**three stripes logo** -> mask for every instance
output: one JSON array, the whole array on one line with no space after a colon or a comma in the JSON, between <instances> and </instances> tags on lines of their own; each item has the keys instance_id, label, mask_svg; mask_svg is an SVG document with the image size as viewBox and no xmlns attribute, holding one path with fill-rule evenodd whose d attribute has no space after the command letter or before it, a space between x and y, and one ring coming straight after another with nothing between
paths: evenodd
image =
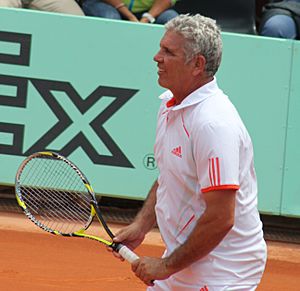
<instances>
[{"instance_id":1,"label":"three stripes logo","mask_svg":"<svg viewBox=\"0 0 300 291\"><path fill-rule=\"evenodd\" d=\"M182 151L181 146L179 146L175 148L170 152L173 154L177 156L178 157L182 158Z\"/></svg>"},{"instance_id":2,"label":"three stripes logo","mask_svg":"<svg viewBox=\"0 0 300 291\"><path fill-rule=\"evenodd\" d=\"M220 166L219 159L218 157L214 158L210 158L209 161L209 177L211 186L219 186L221 182L220 170Z\"/></svg>"}]
</instances>

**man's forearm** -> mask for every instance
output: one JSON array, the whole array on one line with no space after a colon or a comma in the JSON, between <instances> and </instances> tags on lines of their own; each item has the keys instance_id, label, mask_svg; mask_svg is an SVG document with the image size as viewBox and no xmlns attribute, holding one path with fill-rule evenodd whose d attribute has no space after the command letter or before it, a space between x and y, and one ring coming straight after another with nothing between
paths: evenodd
<instances>
[{"instance_id":1,"label":"man's forearm","mask_svg":"<svg viewBox=\"0 0 300 291\"><path fill-rule=\"evenodd\" d=\"M172 273L179 271L209 254L224 238L234 225L235 205L235 191L218 191L216 192L206 193L204 197L207 207L205 211L198 221L195 227L185 242L180 246L169 256L164 259L167 269Z\"/></svg>"},{"instance_id":2,"label":"man's forearm","mask_svg":"<svg viewBox=\"0 0 300 291\"><path fill-rule=\"evenodd\" d=\"M196 226L184 244L183 244L176 249L174 251L170 256L165 258L165 262L167 269L171 270L171 274L179 271L190 265L196 261L204 257L212 251L223 239L231 228L232 224L230 222L226 223L223 219L219 221L215 220L210 221L205 218L207 217L201 217L198 222Z\"/></svg>"}]
</instances>

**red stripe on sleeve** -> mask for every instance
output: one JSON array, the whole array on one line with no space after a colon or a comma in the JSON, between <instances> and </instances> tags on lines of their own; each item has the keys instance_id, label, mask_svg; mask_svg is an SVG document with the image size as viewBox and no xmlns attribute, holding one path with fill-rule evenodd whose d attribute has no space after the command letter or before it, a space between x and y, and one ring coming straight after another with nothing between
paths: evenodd
<instances>
[{"instance_id":1,"label":"red stripe on sleeve","mask_svg":"<svg viewBox=\"0 0 300 291\"><path fill-rule=\"evenodd\" d=\"M233 185L224 185L212 186L201 189L202 194L203 193L206 193L211 191L222 190L237 190L241 187L238 185L231 184Z\"/></svg>"},{"instance_id":2,"label":"red stripe on sleeve","mask_svg":"<svg viewBox=\"0 0 300 291\"><path fill-rule=\"evenodd\" d=\"M219 163L219 159L217 156L216 160L217 172L217 185L220 185L221 184L220 181L221 180L220 175L220 168Z\"/></svg>"},{"instance_id":3,"label":"red stripe on sleeve","mask_svg":"<svg viewBox=\"0 0 300 291\"><path fill-rule=\"evenodd\" d=\"M213 184L211 185L216 185L216 180L215 169L214 160L216 159L212 158L211 161L212 159L211 163L212 161L212 168L213 180Z\"/></svg>"},{"instance_id":4,"label":"red stripe on sleeve","mask_svg":"<svg viewBox=\"0 0 300 291\"><path fill-rule=\"evenodd\" d=\"M209 159L209 164L208 162L209 167L208 171L209 169L209 176L211 187L213 185L212 181L211 170L211 159Z\"/></svg>"}]
</instances>

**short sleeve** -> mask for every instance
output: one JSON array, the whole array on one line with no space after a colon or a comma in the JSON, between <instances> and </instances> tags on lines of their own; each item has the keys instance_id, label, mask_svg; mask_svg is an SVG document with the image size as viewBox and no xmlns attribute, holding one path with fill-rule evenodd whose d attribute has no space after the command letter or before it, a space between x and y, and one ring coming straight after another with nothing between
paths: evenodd
<instances>
[{"instance_id":1,"label":"short sleeve","mask_svg":"<svg viewBox=\"0 0 300 291\"><path fill-rule=\"evenodd\" d=\"M200 184L200 188L202 193L218 190L239 190L239 150L240 140L238 130L233 126L227 124L213 123L209 123L202 126L196 131L193 134L194 141L193 142L193 152L196 165L198 179Z\"/></svg>"}]
</instances>

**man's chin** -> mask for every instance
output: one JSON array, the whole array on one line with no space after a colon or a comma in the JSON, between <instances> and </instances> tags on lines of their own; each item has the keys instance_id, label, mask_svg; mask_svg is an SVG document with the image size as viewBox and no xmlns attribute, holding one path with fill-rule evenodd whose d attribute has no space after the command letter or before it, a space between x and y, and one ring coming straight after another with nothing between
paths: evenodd
<instances>
[{"instance_id":1,"label":"man's chin","mask_svg":"<svg viewBox=\"0 0 300 291\"><path fill-rule=\"evenodd\" d=\"M160 76L158 79L158 84L162 87L168 89L167 82L165 82Z\"/></svg>"}]
</instances>

